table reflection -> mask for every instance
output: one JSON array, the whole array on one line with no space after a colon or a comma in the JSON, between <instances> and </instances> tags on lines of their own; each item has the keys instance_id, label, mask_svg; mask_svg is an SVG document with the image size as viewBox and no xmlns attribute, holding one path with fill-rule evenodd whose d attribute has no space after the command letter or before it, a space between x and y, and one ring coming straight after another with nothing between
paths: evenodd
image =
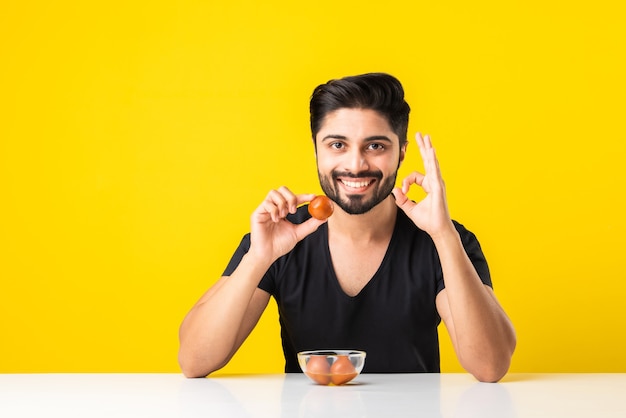
<instances>
[{"instance_id":1,"label":"table reflection","mask_svg":"<svg viewBox=\"0 0 626 418\"><path fill-rule=\"evenodd\" d=\"M258 378L249 376L242 380L235 377L206 379L212 383L202 385L207 392L207 397L196 394L187 394L195 404L188 408L193 411L198 409L197 399L201 398L206 404L201 409L226 414L230 417L257 417L261 416L310 418L336 416L343 418L404 415L408 411L417 411L421 417L440 418L440 375L431 375L427 381L403 379L398 382L397 376L362 375L356 380L342 386L321 386L313 383L299 373Z\"/></svg>"},{"instance_id":2,"label":"table reflection","mask_svg":"<svg viewBox=\"0 0 626 418\"><path fill-rule=\"evenodd\" d=\"M322 386L307 382L306 385L300 385L298 391L294 392L292 388L288 387L291 381L287 378L283 389L283 407L280 415L285 418L290 417L307 418L337 416L344 418L359 417L367 416L367 412L363 397L360 391L358 390L361 386L357 384L347 385L339 387L331 386ZM289 401L293 398L293 402Z\"/></svg>"},{"instance_id":3,"label":"table reflection","mask_svg":"<svg viewBox=\"0 0 626 418\"><path fill-rule=\"evenodd\" d=\"M263 416L276 417L280 415L280 394L282 389L283 375L266 376L222 376L203 379L186 379L182 381L179 393L179 401L181 416L188 417L227 417L231 418L248 417L259 417Z\"/></svg>"},{"instance_id":4,"label":"table reflection","mask_svg":"<svg viewBox=\"0 0 626 418\"><path fill-rule=\"evenodd\" d=\"M459 398L454 413L454 418L516 418L517 415L509 393L507 389L503 384L495 383L483 383L477 382L464 391Z\"/></svg>"},{"instance_id":5,"label":"table reflection","mask_svg":"<svg viewBox=\"0 0 626 418\"><path fill-rule=\"evenodd\" d=\"M408 375L376 375L362 374L354 381L342 386L321 386L310 381L300 374L249 376L224 376L183 381L180 393L180 408L183 416L273 417L294 418L310 418L335 416L341 418L395 416L406 416L407 411L415 412L415 416L434 418L517 418L510 394L504 385L473 382L462 377L435 374L416 377ZM442 398L442 387L446 390Z\"/></svg>"}]
</instances>

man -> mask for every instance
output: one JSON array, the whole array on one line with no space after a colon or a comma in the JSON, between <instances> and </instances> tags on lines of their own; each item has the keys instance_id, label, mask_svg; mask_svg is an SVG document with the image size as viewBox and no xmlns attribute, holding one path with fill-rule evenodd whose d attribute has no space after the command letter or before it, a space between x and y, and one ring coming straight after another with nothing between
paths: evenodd
<instances>
[{"instance_id":1,"label":"man","mask_svg":"<svg viewBox=\"0 0 626 418\"><path fill-rule=\"evenodd\" d=\"M425 167L424 173L412 172L395 188L397 171L406 153L409 110L401 83L389 74L375 73L334 80L315 88L310 103L312 133L322 191L334 202L335 210L329 220L318 220L309 216L305 204L315 197L311 194L295 194L286 187L271 191L251 216L251 232L245 236L221 279L207 291L191 310L181 325L179 361L184 375L191 377L206 376L227 363L253 329L272 296L276 299L279 309L286 372L299 372L296 352L315 349L359 349L368 352L364 372L439 372L439 352L437 327L443 319L461 365L481 381L498 381L508 370L516 342L513 327L492 291L489 271L479 244L473 234L451 219L448 212L444 185L430 137L417 134L416 139ZM414 202L406 197L410 187L420 187L427 193L423 200Z\"/></svg>"}]
</instances>

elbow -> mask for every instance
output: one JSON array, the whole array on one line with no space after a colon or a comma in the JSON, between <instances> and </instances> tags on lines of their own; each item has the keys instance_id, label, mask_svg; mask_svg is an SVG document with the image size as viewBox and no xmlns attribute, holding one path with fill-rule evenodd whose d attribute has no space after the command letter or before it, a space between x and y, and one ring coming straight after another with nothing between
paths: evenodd
<instances>
[{"instance_id":1,"label":"elbow","mask_svg":"<svg viewBox=\"0 0 626 418\"><path fill-rule=\"evenodd\" d=\"M474 370L469 370L472 375L480 382L487 383L496 383L502 379L506 374L509 370L510 362L502 362L497 364L487 365L479 367Z\"/></svg>"},{"instance_id":2,"label":"elbow","mask_svg":"<svg viewBox=\"0 0 626 418\"><path fill-rule=\"evenodd\" d=\"M224 364L216 364L205 358L200 358L191 354L185 353L180 349L178 357L179 366L184 376L188 378L204 378L223 367Z\"/></svg>"},{"instance_id":3,"label":"elbow","mask_svg":"<svg viewBox=\"0 0 626 418\"><path fill-rule=\"evenodd\" d=\"M186 378L202 378L207 377L209 373L207 372L195 362L183 357L183 356L179 355L179 365L181 370L183 374Z\"/></svg>"},{"instance_id":4,"label":"elbow","mask_svg":"<svg viewBox=\"0 0 626 418\"><path fill-rule=\"evenodd\" d=\"M181 370L183 374L186 378L202 378L207 377L209 373L205 373L201 368L190 366L184 363L180 363Z\"/></svg>"},{"instance_id":5,"label":"elbow","mask_svg":"<svg viewBox=\"0 0 626 418\"><path fill-rule=\"evenodd\" d=\"M472 362L463 365L466 370L471 374L480 382L491 383L495 383L501 380L508 372L510 367L515 345L513 342L511 349L505 349L491 355L484 355L474 358Z\"/></svg>"}]
</instances>

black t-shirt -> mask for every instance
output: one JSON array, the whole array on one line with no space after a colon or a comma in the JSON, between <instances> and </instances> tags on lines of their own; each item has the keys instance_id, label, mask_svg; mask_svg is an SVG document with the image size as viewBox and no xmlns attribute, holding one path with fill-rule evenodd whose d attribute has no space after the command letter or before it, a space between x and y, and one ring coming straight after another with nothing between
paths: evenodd
<instances>
[{"instance_id":1,"label":"black t-shirt","mask_svg":"<svg viewBox=\"0 0 626 418\"><path fill-rule=\"evenodd\" d=\"M396 224L388 249L377 272L356 296L350 297L341 289L333 268L328 243L328 229L326 223L297 244L294 249L274 262L257 287L273 295L278 305L286 372L301 372L296 355L298 351L321 349L356 349L368 352L363 373L420 372L440 372L439 346L437 328L441 320L434 305L436 296L444 287L443 276L437 252L429 235L415 226L402 210L398 209ZM491 286L490 274L486 261L476 237L459 223L454 222L465 249L483 283ZM225 277L232 273L250 247L250 236L246 234L224 273ZM298 224L309 218L307 207L303 206L287 219Z\"/></svg>"}]
</instances>

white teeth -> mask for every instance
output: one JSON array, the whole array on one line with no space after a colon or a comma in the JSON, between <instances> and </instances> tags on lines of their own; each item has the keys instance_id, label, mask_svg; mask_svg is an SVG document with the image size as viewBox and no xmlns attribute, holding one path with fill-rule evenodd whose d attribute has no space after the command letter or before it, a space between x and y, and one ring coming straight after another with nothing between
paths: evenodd
<instances>
[{"instance_id":1,"label":"white teeth","mask_svg":"<svg viewBox=\"0 0 626 418\"><path fill-rule=\"evenodd\" d=\"M355 182L344 180L343 181L344 185L345 185L348 187L355 188L359 188L368 186L371 183L368 181L359 181Z\"/></svg>"}]
</instances>

